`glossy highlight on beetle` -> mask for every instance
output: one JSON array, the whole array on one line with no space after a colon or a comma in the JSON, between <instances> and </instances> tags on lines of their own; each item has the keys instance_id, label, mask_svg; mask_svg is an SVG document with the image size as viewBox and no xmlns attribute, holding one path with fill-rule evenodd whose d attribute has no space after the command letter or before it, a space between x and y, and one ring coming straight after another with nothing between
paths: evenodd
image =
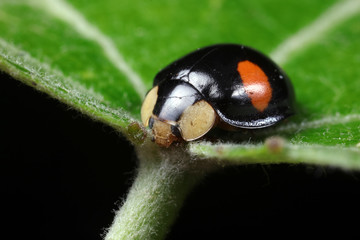
<instances>
[{"instance_id":1,"label":"glossy highlight on beetle","mask_svg":"<svg viewBox=\"0 0 360 240\"><path fill-rule=\"evenodd\" d=\"M294 113L294 93L292 85L286 74L270 59L261 53L251 48L242 45L232 44L218 44L199 49L183 57L167 66L155 76L153 87L146 96L141 109L141 116L143 124L153 130L155 142L162 146L168 147L175 141L190 141L195 140L203 136L215 126L219 126L226 129L233 128L257 129L271 126L288 117Z\"/></svg>"}]
</instances>

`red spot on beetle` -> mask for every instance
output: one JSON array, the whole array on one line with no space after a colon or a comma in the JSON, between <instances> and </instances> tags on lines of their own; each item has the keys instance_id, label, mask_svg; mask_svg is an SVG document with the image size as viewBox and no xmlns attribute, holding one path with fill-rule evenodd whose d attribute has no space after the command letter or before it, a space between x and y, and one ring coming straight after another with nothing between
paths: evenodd
<instances>
[{"instance_id":1,"label":"red spot on beetle","mask_svg":"<svg viewBox=\"0 0 360 240\"><path fill-rule=\"evenodd\" d=\"M262 112L266 109L272 97L272 89L268 80L268 78L261 68L257 65L247 60L238 63L237 71L238 71L241 77L246 92L251 100L252 105L258 110Z\"/></svg>"}]
</instances>

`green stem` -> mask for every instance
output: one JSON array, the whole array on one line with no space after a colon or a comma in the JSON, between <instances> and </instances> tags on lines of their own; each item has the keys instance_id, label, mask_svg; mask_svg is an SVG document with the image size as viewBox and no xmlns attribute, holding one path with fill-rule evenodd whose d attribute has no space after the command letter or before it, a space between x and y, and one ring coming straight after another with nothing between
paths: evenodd
<instances>
[{"instance_id":1,"label":"green stem","mask_svg":"<svg viewBox=\"0 0 360 240\"><path fill-rule=\"evenodd\" d=\"M129 192L126 200L121 208L116 214L114 221L107 234L104 240L135 239L149 239L153 240L160 239L164 239L176 217L181 207L186 196L193 187L203 176L204 170L198 171L198 164L194 163L184 151L169 150L161 149L160 151L150 143L151 147L143 147L137 150L140 162L136 179Z\"/></svg>"}]
</instances>

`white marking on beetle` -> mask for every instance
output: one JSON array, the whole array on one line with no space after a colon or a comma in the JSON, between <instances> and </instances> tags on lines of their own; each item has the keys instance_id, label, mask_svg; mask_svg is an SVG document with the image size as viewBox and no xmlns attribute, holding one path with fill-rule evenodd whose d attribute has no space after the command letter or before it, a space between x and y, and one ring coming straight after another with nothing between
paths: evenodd
<instances>
[{"instance_id":1,"label":"white marking on beetle","mask_svg":"<svg viewBox=\"0 0 360 240\"><path fill-rule=\"evenodd\" d=\"M290 56L294 53L300 50L314 42L316 40L320 38L331 29L335 28L336 26L349 19L359 12L360 12L360 0L343 0L336 3L329 8L309 25L304 27L284 41L270 54L271 58L276 62L281 65L287 62Z\"/></svg>"},{"instance_id":2,"label":"white marking on beetle","mask_svg":"<svg viewBox=\"0 0 360 240\"><path fill-rule=\"evenodd\" d=\"M139 76L126 62L122 54L118 50L112 39L107 36L103 33L95 26L90 23L85 17L72 6L66 2L62 0L43 0L39 1L31 1L46 11L50 13L54 16L69 24L69 26L73 27L76 31L84 37L97 43L102 49L105 55L109 60L118 70L122 72L133 85L135 90L142 99L146 93L146 88L143 81Z\"/></svg>"}]
</instances>

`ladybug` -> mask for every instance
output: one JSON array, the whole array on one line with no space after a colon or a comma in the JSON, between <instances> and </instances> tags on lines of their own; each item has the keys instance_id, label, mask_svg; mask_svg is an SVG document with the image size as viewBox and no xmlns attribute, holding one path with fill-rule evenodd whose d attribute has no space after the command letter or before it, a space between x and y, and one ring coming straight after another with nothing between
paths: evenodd
<instances>
[{"instance_id":1,"label":"ladybug","mask_svg":"<svg viewBox=\"0 0 360 240\"><path fill-rule=\"evenodd\" d=\"M144 125L152 129L155 142L161 146L168 147L175 141L190 141L200 138L215 126L227 129L257 129L271 126L288 117L294 113L294 93L292 85L286 74L271 60L261 53L249 47L235 44L218 44L199 49L187 55L172 63L159 72L155 77L152 89L147 93L141 109L141 118Z\"/></svg>"}]
</instances>

